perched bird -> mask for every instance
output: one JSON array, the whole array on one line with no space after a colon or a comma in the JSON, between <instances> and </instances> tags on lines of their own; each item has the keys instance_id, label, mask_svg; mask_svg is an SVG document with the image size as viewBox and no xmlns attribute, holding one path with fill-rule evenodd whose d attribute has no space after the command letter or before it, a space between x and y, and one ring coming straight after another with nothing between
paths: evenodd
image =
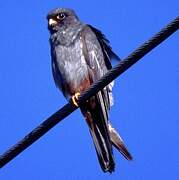
<instances>
[{"instance_id":1,"label":"perched bird","mask_svg":"<svg viewBox=\"0 0 179 180\"><path fill-rule=\"evenodd\" d=\"M81 22L73 10L65 8L59 8L49 12L47 16L48 24L48 28L51 34L50 39L53 77L57 86L68 100L72 97L74 104L78 106L76 102L79 94L89 88L91 84L101 78L108 70L112 68L111 63L111 59L119 59L119 57L114 53L109 45L109 41L105 37L100 31L90 25ZM132 158L125 146L122 139L115 129L114 129L109 121L108 113L112 104L112 90L113 82L88 100L80 107L81 111L85 118L90 130L90 133L93 139L99 162L103 171L106 172L113 172L115 167L112 146L113 145L119 150L126 159L131 160Z\"/></svg>"}]
</instances>

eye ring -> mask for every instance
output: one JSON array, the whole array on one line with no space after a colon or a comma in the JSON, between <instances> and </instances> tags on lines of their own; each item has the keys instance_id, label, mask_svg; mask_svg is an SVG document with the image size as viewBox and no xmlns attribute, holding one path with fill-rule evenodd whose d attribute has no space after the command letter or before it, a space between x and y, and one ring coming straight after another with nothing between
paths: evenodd
<instances>
[{"instance_id":1,"label":"eye ring","mask_svg":"<svg viewBox=\"0 0 179 180\"><path fill-rule=\"evenodd\" d=\"M63 13L61 13L56 16L56 17L58 20L62 20L65 19L66 15Z\"/></svg>"}]
</instances>

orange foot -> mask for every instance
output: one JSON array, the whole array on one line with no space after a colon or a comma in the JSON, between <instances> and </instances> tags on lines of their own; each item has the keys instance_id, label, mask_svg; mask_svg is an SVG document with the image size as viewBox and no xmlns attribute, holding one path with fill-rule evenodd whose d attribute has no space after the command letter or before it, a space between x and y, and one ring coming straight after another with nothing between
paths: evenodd
<instances>
[{"instance_id":1,"label":"orange foot","mask_svg":"<svg viewBox=\"0 0 179 180\"><path fill-rule=\"evenodd\" d=\"M80 93L78 92L76 93L72 96L72 101L74 105L78 107L78 105L77 101L80 95Z\"/></svg>"}]
</instances>

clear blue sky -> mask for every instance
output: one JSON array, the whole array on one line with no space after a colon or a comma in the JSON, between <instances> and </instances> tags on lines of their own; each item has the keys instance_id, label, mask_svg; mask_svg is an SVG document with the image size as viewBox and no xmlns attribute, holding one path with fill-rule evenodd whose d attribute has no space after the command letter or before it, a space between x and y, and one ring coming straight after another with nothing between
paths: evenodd
<instances>
[{"instance_id":1,"label":"clear blue sky","mask_svg":"<svg viewBox=\"0 0 179 180\"><path fill-rule=\"evenodd\" d=\"M115 127L119 130L134 158L133 162L127 162L115 149L116 171L112 175L103 173L100 168L87 126L79 110L72 114L7 165L0 172L0 180L7 180L23 179L30 180L57 180L61 179L68 180L100 179L105 180L111 179L134 180L168 179L177 180L179 176L179 141L178 137L179 125L179 32L177 32L116 80L114 91L115 104L110 112L110 118ZM48 11L56 7L68 7L73 8L84 22L91 24L103 31L111 42L112 47L121 58L125 57L143 42L149 38L179 14L179 5L178 0L164 1L160 0L140 1L119 1L115 0L105 1L92 0L88 1L79 0L67 1L48 0L44 1L17 1L7 0L0 2L0 14L1 20L0 32L1 36L0 47L0 154L23 137L45 119L65 104L66 102L61 93L56 89L52 78L49 45L48 41L49 35L47 28L46 15Z\"/></svg>"}]
</instances>

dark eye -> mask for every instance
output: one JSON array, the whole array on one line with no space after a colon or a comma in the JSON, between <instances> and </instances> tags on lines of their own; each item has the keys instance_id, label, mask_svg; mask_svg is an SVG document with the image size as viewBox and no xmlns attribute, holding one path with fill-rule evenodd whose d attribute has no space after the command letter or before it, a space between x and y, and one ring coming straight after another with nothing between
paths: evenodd
<instances>
[{"instance_id":1,"label":"dark eye","mask_svg":"<svg viewBox=\"0 0 179 180\"><path fill-rule=\"evenodd\" d=\"M59 13L61 14L57 15L57 18L58 20L62 20L67 16L63 13Z\"/></svg>"}]
</instances>

